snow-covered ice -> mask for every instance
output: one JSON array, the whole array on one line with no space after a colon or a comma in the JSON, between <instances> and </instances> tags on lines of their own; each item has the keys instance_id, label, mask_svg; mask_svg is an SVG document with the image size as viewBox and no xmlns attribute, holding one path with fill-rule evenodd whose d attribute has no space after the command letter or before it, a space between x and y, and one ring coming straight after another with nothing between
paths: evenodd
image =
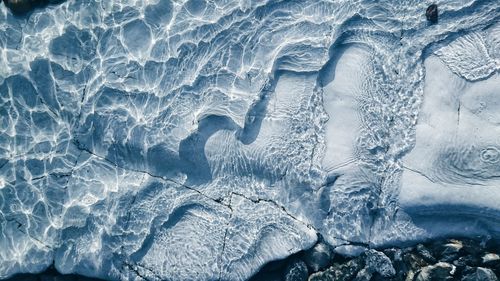
<instances>
[{"instance_id":1,"label":"snow-covered ice","mask_svg":"<svg viewBox=\"0 0 500 281\"><path fill-rule=\"evenodd\" d=\"M500 87L500 76L496 73L483 80L475 82L469 82L455 74L436 56L431 56L425 60L426 75L424 90L424 99L416 129L416 145L403 161L405 169L402 176L402 190L399 198L401 206L413 215L418 217L429 236L438 235L461 234L465 228L470 233L486 234L490 232L498 233L500 226L497 214L500 210L500 198L499 185L500 167L498 163L500 159L500 129L498 125L498 100L496 96ZM484 214L485 218L478 218L477 213ZM445 225L448 221L453 221L452 225Z\"/></svg>"}]
</instances>

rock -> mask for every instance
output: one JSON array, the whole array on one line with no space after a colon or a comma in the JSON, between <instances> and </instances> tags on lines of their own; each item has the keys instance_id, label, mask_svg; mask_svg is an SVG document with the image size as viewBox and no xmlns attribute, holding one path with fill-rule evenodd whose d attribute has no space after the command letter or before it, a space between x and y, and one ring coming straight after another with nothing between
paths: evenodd
<instances>
[{"instance_id":1,"label":"rock","mask_svg":"<svg viewBox=\"0 0 500 281\"><path fill-rule=\"evenodd\" d=\"M436 262L436 260L432 254L423 244L418 244L416 250L417 248L417 253L427 262L432 264Z\"/></svg>"},{"instance_id":2,"label":"rock","mask_svg":"<svg viewBox=\"0 0 500 281\"><path fill-rule=\"evenodd\" d=\"M449 243L447 243L443 246L443 250L442 255L452 254L457 253L463 248L463 244L461 241L457 240L449 240Z\"/></svg>"},{"instance_id":3,"label":"rock","mask_svg":"<svg viewBox=\"0 0 500 281\"><path fill-rule=\"evenodd\" d=\"M454 262L455 265L459 264L459 265L478 266L480 263L480 259L471 255L466 255L468 256L463 256L459 258L455 261Z\"/></svg>"},{"instance_id":4,"label":"rock","mask_svg":"<svg viewBox=\"0 0 500 281\"><path fill-rule=\"evenodd\" d=\"M377 272L383 277L387 278L395 276L396 272L393 266L391 260L383 253L378 251L371 249L366 252L367 257L366 262L366 269L371 273Z\"/></svg>"},{"instance_id":5,"label":"rock","mask_svg":"<svg viewBox=\"0 0 500 281\"><path fill-rule=\"evenodd\" d=\"M406 279L400 279L398 280L413 281L415 276L415 272L413 270L409 270L406 275Z\"/></svg>"},{"instance_id":6,"label":"rock","mask_svg":"<svg viewBox=\"0 0 500 281\"><path fill-rule=\"evenodd\" d=\"M357 274L364 266L364 261L359 257L342 264L336 264L324 271L315 273L310 276L309 281L315 281L338 280L352 280Z\"/></svg>"},{"instance_id":7,"label":"rock","mask_svg":"<svg viewBox=\"0 0 500 281\"><path fill-rule=\"evenodd\" d=\"M411 253L406 253L403 257L403 259L404 263L410 267L415 272L428 265L428 263L421 257L420 256L410 252Z\"/></svg>"},{"instance_id":8,"label":"rock","mask_svg":"<svg viewBox=\"0 0 500 281\"><path fill-rule=\"evenodd\" d=\"M482 258L482 264L483 266L491 268L497 275L500 275L500 257L498 254L492 253L486 253Z\"/></svg>"},{"instance_id":9,"label":"rock","mask_svg":"<svg viewBox=\"0 0 500 281\"><path fill-rule=\"evenodd\" d=\"M18 15L22 15L26 14L36 8L50 4L59 4L64 2L67 0L3 0L6 6L11 10L13 14Z\"/></svg>"},{"instance_id":10,"label":"rock","mask_svg":"<svg viewBox=\"0 0 500 281\"><path fill-rule=\"evenodd\" d=\"M32 10L36 5L38 1L30 0L4 0L5 5L15 14L24 14Z\"/></svg>"},{"instance_id":11,"label":"rock","mask_svg":"<svg viewBox=\"0 0 500 281\"><path fill-rule=\"evenodd\" d=\"M462 281L497 281L498 279L495 274L492 270L487 268L478 267L470 273L463 276Z\"/></svg>"},{"instance_id":12,"label":"rock","mask_svg":"<svg viewBox=\"0 0 500 281\"><path fill-rule=\"evenodd\" d=\"M307 266L304 261L300 260L301 259L296 259L291 262L287 267L284 280L287 281L306 281L308 277L308 271Z\"/></svg>"},{"instance_id":13,"label":"rock","mask_svg":"<svg viewBox=\"0 0 500 281\"><path fill-rule=\"evenodd\" d=\"M384 254L390 258L393 261L397 259L401 260L401 258L402 250L398 248L390 248L382 250Z\"/></svg>"},{"instance_id":14,"label":"rock","mask_svg":"<svg viewBox=\"0 0 500 281\"><path fill-rule=\"evenodd\" d=\"M449 242L442 246L441 247L442 249L439 260L446 262L451 262L457 259L458 259L460 252L463 247L463 243L461 241L457 240L450 240Z\"/></svg>"},{"instance_id":15,"label":"rock","mask_svg":"<svg viewBox=\"0 0 500 281\"><path fill-rule=\"evenodd\" d=\"M391 260L396 273L395 279L398 280L405 280L405 279L410 271L411 273L411 271L408 266L403 260L403 252L402 250L397 248L393 248L385 251L384 252Z\"/></svg>"},{"instance_id":16,"label":"rock","mask_svg":"<svg viewBox=\"0 0 500 281\"><path fill-rule=\"evenodd\" d=\"M334 256L333 250L331 248L327 243L319 242L312 248L306 251L305 252L303 258L308 267L312 272L316 272L324 269L328 267Z\"/></svg>"},{"instance_id":17,"label":"rock","mask_svg":"<svg viewBox=\"0 0 500 281\"><path fill-rule=\"evenodd\" d=\"M470 239L463 239L462 242L463 247L461 251L462 251L470 255L476 256L480 255L486 251L484 248L484 244L479 241Z\"/></svg>"},{"instance_id":18,"label":"rock","mask_svg":"<svg viewBox=\"0 0 500 281\"><path fill-rule=\"evenodd\" d=\"M463 271L472 266L479 266L480 264L480 262L479 258L476 257L471 255L466 255L468 256L463 256L452 262L456 266L456 270L457 274L461 274Z\"/></svg>"},{"instance_id":19,"label":"rock","mask_svg":"<svg viewBox=\"0 0 500 281\"><path fill-rule=\"evenodd\" d=\"M442 262L440 262L434 265L424 267L418 274L415 280L416 281L420 281L449 280L453 280L452 274L453 275L455 270L454 266L448 263Z\"/></svg>"},{"instance_id":20,"label":"rock","mask_svg":"<svg viewBox=\"0 0 500 281\"><path fill-rule=\"evenodd\" d=\"M486 264L500 262L500 256L498 254L492 253L486 253L482 258L483 265L484 264Z\"/></svg>"},{"instance_id":21,"label":"rock","mask_svg":"<svg viewBox=\"0 0 500 281\"><path fill-rule=\"evenodd\" d=\"M365 267L365 268L358 272L354 280L352 281L370 281L372 278L373 274Z\"/></svg>"},{"instance_id":22,"label":"rock","mask_svg":"<svg viewBox=\"0 0 500 281\"><path fill-rule=\"evenodd\" d=\"M429 6L426 11L426 17L428 21L434 24L438 22L438 6L435 4L433 4Z\"/></svg>"}]
</instances>

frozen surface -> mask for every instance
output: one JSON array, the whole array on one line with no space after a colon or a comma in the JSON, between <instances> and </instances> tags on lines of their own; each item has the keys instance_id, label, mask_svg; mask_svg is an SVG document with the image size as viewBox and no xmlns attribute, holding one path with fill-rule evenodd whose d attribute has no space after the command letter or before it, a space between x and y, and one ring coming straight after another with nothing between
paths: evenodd
<instances>
[{"instance_id":1,"label":"frozen surface","mask_svg":"<svg viewBox=\"0 0 500 281\"><path fill-rule=\"evenodd\" d=\"M484 80L473 82L466 81L453 73L434 55L425 60L426 76L424 91L425 95L416 131L416 147L403 159L405 169L403 173L400 200L401 205L416 216L429 217L430 221L422 222L429 235L441 234L450 231L450 227L430 227L426 224L443 224L450 220L455 220L455 226L480 234L500 231L500 226L497 214L500 208L500 145L499 141L500 131L498 113L498 89L500 89L500 76L497 72ZM478 219L474 213L485 214L484 218ZM451 231L461 233L458 229ZM471 224L470 219L476 221Z\"/></svg>"},{"instance_id":2,"label":"frozen surface","mask_svg":"<svg viewBox=\"0 0 500 281\"><path fill-rule=\"evenodd\" d=\"M339 54L335 66L331 66L325 78L323 90L324 102L324 106L329 118L328 122L325 129L325 134L327 138L325 156L321 165L328 171L334 173L353 163L356 159L356 140L357 134L362 126L362 121L358 113L359 109L359 104L358 102L362 95L367 78L370 76L370 53L359 46L345 47L338 50Z\"/></svg>"},{"instance_id":3,"label":"frozen surface","mask_svg":"<svg viewBox=\"0 0 500 281\"><path fill-rule=\"evenodd\" d=\"M419 226L424 237L452 234L478 234L499 236L500 226L498 215L500 208L500 144L499 140L500 128L498 90L500 86L498 42L500 25L495 24L483 30L469 33L436 50L434 55L429 56L424 63L426 73L424 83L424 96L416 130L416 143L414 149L403 158L402 188L399 200L402 207L414 218L413 222Z\"/></svg>"},{"instance_id":4,"label":"frozen surface","mask_svg":"<svg viewBox=\"0 0 500 281\"><path fill-rule=\"evenodd\" d=\"M0 4L0 279L22 272L40 272L52 264L62 273L75 273L115 280L247 280L266 263L314 246L319 234L339 252L355 254L367 247L450 234L471 235L478 233L499 236L500 194L500 104L497 97L500 86L500 1L437 1L441 13L438 25L428 25L424 15L427 4L419 0L391 1L213 1L125 0L105 1L71 1L37 10L27 17L15 17Z\"/></svg>"}]
</instances>

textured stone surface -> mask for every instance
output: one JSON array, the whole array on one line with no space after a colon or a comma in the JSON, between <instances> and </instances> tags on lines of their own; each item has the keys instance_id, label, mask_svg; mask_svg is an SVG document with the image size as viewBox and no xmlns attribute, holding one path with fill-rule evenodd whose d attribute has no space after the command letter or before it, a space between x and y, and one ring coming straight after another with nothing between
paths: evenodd
<instances>
[{"instance_id":1,"label":"textured stone surface","mask_svg":"<svg viewBox=\"0 0 500 281\"><path fill-rule=\"evenodd\" d=\"M486 256L494 257L494 253L499 251L498 240L492 240L459 239L440 239L403 248L392 247L379 250L366 249L364 253L356 257L352 257L336 255L327 268L311 274L309 280L350 280L361 281L365 280L378 281L429 281L452 280L497 280L500 270L491 262L480 267L481 257ZM449 259L449 255L444 255L440 257L436 255L430 259L429 255L435 252L440 253L444 249L448 249L452 246L461 245L461 250L453 260L449 262L443 261ZM261 280L269 280L264 278Z\"/></svg>"},{"instance_id":2,"label":"textured stone surface","mask_svg":"<svg viewBox=\"0 0 500 281\"><path fill-rule=\"evenodd\" d=\"M465 276L460 280L465 281L497 281L498 279L494 272L490 269L478 267L470 271L473 271Z\"/></svg>"},{"instance_id":3,"label":"textured stone surface","mask_svg":"<svg viewBox=\"0 0 500 281\"><path fill-rule=\"evenodd\" d=\"M367 255L366 262L366 269L370 272L375 273L379 273L383 277L388 278L393 277L396 273L391 261L384 253L371 249L365 254Z\"/></svg>"}]
</instances>

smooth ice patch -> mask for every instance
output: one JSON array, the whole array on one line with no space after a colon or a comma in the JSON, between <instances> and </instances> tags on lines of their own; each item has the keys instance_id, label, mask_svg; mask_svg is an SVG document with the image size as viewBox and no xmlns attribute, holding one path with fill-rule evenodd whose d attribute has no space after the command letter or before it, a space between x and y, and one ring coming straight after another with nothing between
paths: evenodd
<instances>
[{"instance_id":1,"label":"smooth ice patch","mask_svg":"<svg viewBox=\"0 0 500 281\"><path fill-rule=\"evenodd\" d=\"M357 160L355 154L356 141L359 136L359 132L362 126L359 111L360 109L359 98L365 91L363 83L369 74L369 52L361 46L345 46L338 49L338 58L326 75L329 77L328 82L324 87L323 97L325 109L329 117L326 127L326 151L322 162L323 168L330 172L335 172L345 166L353 163Z\"/></svg>"},{"instance_id":2,"label":"smooth ice patch","mask_svg":"<svg viewBox=\"0 0 500 281\"><path fill-rule=\"evenodd\" d=\"M411 216L419 217L426 216L427 220L433 220L432 213L436 222L423 222L421 218L416 218L430 235L441 234L466 234L470 231L483 231L491 227L498 232L498 216L493 215L489 220L478 226L465 228L456 227L460 222L455 222L455 227L442 227L437 221L450 220L457 216L474 217L474 211L478 214L476 220L481 220L482 216L489 217L500 210L500 198L499 185L500 169L498 165L500 144L498 137L500 133L497 114L498 103L496 94L500 86L500 74L495 74L484 80L476 82L469 82L451 72L437 56L431 56L425 60L426 75L424 91L424 99L416 130L416 146L404 159L404 168L400 198L400 205L409 212Z\"/></svg>"}]
</instances>

